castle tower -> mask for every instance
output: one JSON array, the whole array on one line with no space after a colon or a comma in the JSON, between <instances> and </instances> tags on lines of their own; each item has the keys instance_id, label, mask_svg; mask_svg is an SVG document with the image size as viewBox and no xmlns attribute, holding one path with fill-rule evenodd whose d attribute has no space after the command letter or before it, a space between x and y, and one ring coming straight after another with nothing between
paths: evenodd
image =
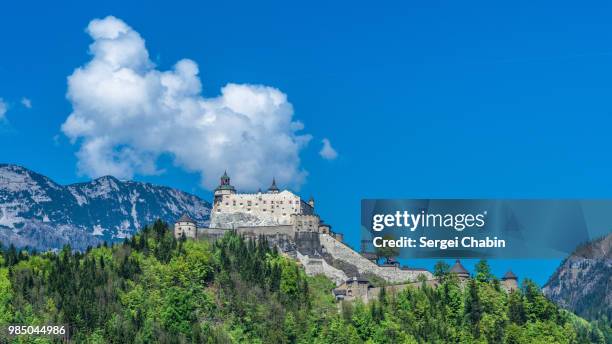
<instances>
[{"instance_id":1,"label":"castle tower","mask_svg":"<svg viewBox=\"0 0 612 344\"><path fill-rule=\"evenodd\" d=\"M469 272L468 271L461 263L459 259L457 259L453 267L450 269L450 273L452 273L456 275L460 281L462 281L467 280L470 276Z\"/></svg>"},{"instance_id":2,"label":"castle tower","mask_svg":"<svg viewBox=\"0 0 612 344\"><path fill-rule=\"evenodd\" d=\"M279 193L280 190L278 188L275 181L275 178L273 178L272 185L269 187L268 192L269 193Z\"/></svg>"},{"instance_id":3,"label":"castle tower","mask_svg":"<svg viewBox=\"0 0 612 344\"><path fill-rule=\"evenodd\" d=\"M513 291L518 290L518 277L510 270L507 271L505 275L501 279L503 287L509 292Z\"/></svg>"},{"instance_id":4,"label":"castle tower","mask_svg":"<svg viewBox=\"0 0 612 344\"><path fill-rule=\"evenodd\" d=\"M174 235L177 240L184 236L187 238L195 239L197 235L197 227L195 221L190 218L187 214L183 214L177 221L174 226Z\"/></svg>"},{"instance_id":5,"label":"castle tower","mask_svg":"<svg viewBox=\"0 0 612 344\"><path fill-rule=\"evenodd\" d=\"M314 209L315 205L315 202L313 197L311 194L310 200L309 198L308 204Z\"/></svg>"},{"instance_id":6,"label":"castle tower","mask_svg":"<svg viewBox=\"0 0 612 344\"><path fill-rule=\"evenodd\" d=\"M223 175L220 179L220 185L215 189L214 194L214 205L216 205L222 201L224 195L226 195L235 194L236 192L235 188L230 184L230 179L226 171L225 171Z\"/></svg>"}]
</instances>

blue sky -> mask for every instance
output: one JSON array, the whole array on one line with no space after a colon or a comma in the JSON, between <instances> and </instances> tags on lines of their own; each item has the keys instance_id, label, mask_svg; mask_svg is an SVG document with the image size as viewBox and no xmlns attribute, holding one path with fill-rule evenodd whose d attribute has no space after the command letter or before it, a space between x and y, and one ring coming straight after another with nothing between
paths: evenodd
<instances>
[{"instance_id":1,"label":"blue sky","mask_svg":"<svg viewBox=\"0 0 612 344\"><path fill-rule=\"evenodd\" d=\"M387 3L374 8L370 4L314 2L289 5L285 2L174 2L170 4L108 1L102 3L60 2L53 5L24 1L5 4L0 14L0 96L8 106L0 131L0 161L20 164L44 174L63 184L90 179L77 170L79 144L71 144L60 128L74 109L67 95L67 77L91 59L87 49L92 40L84 30L92 19L113 15L128 24L145 39L150 58L160 70L169 70L179 59L188 58L198 63L204 97L218 97L220 88L229 83L266 85L282 91L293 106L293 119L301 121L312 140L299 151L299 168L309 172L299 191L304 196L314 195L322 218L346 234L348 243L358 246L360 199L365 198L609 198L612 188L609 132L612 127L612 23L609 19L610 3L598 2L586 4L523 1L510 4L441 2ZM135 179L173 186L211 199L210 192L200 186L200 176L177 165L171 153L158 156L159 175L135 174ZM502 274L511 264L517 273L543 283L558 262L513 262L494 262L495 273ZM339 156L333 161L320 158L321 139L328 137ZM19 103L24 96L31 100L31 109Z\"/></svg>"}]
</instances>

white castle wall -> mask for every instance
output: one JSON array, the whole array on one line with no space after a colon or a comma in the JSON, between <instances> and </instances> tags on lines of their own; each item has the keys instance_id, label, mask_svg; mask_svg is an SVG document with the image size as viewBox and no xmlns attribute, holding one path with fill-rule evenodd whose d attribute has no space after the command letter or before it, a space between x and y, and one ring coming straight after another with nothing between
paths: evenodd
<instances>
[{"instance_id":1,"label":"white castle wall","mask_svg":"<svg viewBox=\"0 0 612 344\"><path fill-rule=\"evenodd\" d=\"M320 220L319 216L315 215L308 215L296 214L291 216L291 223L294 227L295 231L306 232L317 232L319 229Z\"/></svg>"},{"instance_id":2,"label":"white castle wall","mask_svg":"<svg viewBox=\"0 0 612 344\"><path fill-rule=\"evenodd\" d=\"M216 202L213 207L211 222L215 222L215 216L222 214L245 213L267 221L265 222L283 225L291 224L291 215L298 214L313 214L314 212L310 205L302 201L300 197L285 189L284 191L276 193L242 193L226 194L222 195L220 201Z\"/></svg>"},{"instance_id":3,"label":"white castle wall","mask_svg":"<svg viewBox=\"0 0 612 344\"><path fill-rule=\"evenodd\" d=\"M422 270L406 270L395 267L387 267L379 266L362 256L346 245L327 234L319 234L321 244L328 254L330 254L334 259L341 260L356 266L360 274L365 274L369 273L380 277L389 282L395 283L402 282L412 282L416 281L419 275L423 274L428 280L434 278L430 271Z\"/></svg>"}]
</instances>

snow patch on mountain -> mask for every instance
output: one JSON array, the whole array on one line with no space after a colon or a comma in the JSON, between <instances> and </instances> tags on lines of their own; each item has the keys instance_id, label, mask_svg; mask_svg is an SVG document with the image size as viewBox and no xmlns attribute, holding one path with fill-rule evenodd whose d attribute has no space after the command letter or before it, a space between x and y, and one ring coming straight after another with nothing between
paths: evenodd
<instances>
[{"instance_id":1,"label":"snow patch on mountain","mask_svg":"<svg viewBox=\"0 0 612 344\"><path fill-rule=\"evenodd\" d=\"M94 225L93 230L93 231L92 235L96 236L100 236L104 235L105 230L99 225Z\"/></svg>"},{"instance_id":2,"label":"snow patch on mountain","mask_svg":"<svg viewBox=\"0 0 612 344\"><path fill-rule=\"evenodd\" d=\"M81 206L88 203L87 197L79 193L79 191L73 186L68 186L67 188L69 191L74 197L77 202L78 205Z\"/></svg>"}]
</instances>

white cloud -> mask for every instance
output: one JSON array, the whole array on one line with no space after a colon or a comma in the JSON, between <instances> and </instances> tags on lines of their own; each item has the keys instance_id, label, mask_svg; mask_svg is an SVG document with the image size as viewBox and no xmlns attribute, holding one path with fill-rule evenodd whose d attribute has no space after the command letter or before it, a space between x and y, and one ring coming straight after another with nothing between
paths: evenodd
<instances>
[{"instance_id":1,"label":"white cloud","mask_svg":"<svg viewBox=\"0 0 612 344\"><path fill-rule=\"evenodd\" d=\"M276 88L258 85L240 84L228 84L221 89L219 97L205 98L201 95L201 85L197 63L188 59L179 60L171 70L160 71L151 61L143 39L140 35L120 19L111 16L90 21L87 31L94 41L89 48L92 59L86 64L78 68L69 76L67 97L72 104L73 110L61 128L73 143L80 146L77 156L79 171L93 177L108 174L127 179L136 174L151 174L160 173L155 160L163 154L171 154L176 165L188 171L200 173L203 187L211 189L217 185L219 176L227 169L233 184L245 189L254 189L267 186L274 175L280 184L299 187L307 174L300 166L299 152L310 140L311 136L298 133L304 126L293 118L293 109L285 94Z\"/></svg>"},{"instance_id":2,"label":"white cloud","mask_svg":"<svg viewBox=\"0 0 612 344\"><path fill-rule=\"evenodd\" d=\"M4 120L5 119L5 115L8 109L8 105L1 97L0 99L0 120Z\"/></svg>"},{"instance_id":3,"label":"white cloud","mask_svg":"<svg viewBox=\"0 0 612 344\"><path fill-rule=\"evenodd\" d=\"M25 107L29 109L32 108L32 104L30 99L26 97L22 97L21 102L21 104Z\"/></svg>"},{"instance_id":4,"label":"white cloud","mask_svg":"<svg viewBox=\"0 0 612 344\"><path fill-rule=\"evenodd\" d=\"M325 138L322 141L323 146L319 153L324 159L328 160L332 160L336 159L338 155L337 151L333 148L329 139Z\"/></svg>"}]
</instances>

